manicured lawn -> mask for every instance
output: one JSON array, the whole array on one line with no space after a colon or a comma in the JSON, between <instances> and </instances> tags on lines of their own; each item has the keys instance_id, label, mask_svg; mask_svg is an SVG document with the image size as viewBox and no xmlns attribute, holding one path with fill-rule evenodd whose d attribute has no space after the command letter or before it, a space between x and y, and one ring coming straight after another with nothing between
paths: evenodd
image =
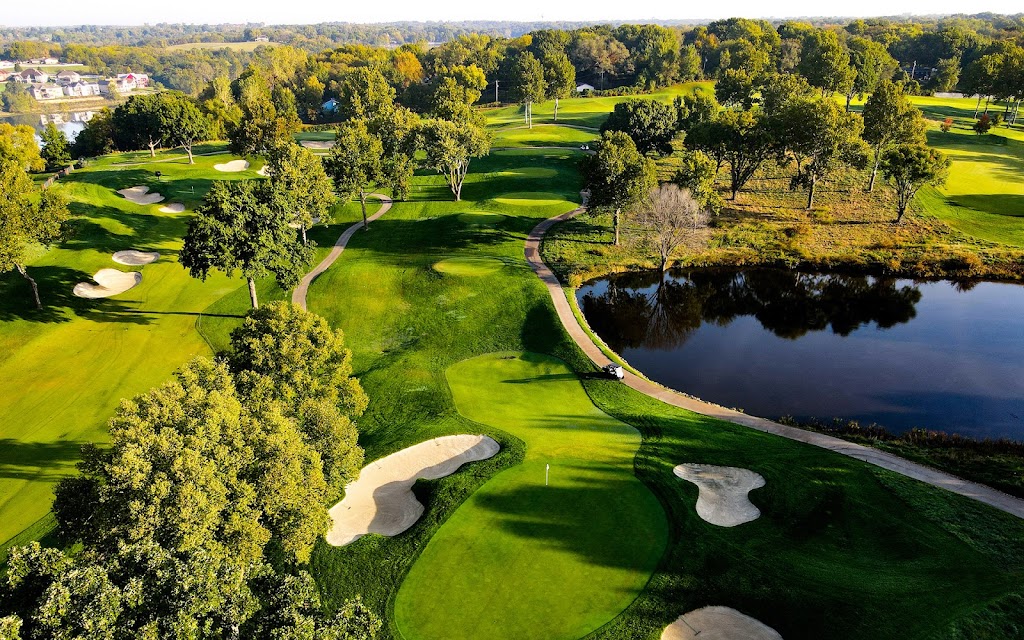
<instances>
[{"instance_id":1,"label":"manicured lawn","mask_svg":"<svg viewBox=\"0 0 1024 640\"><path fill-rule=\"evenodd\" d=\"M402 635L409 640L535 637L542 628L547 638L580 638L615 617L638 595L662 555L668 527L658 502L633 474L633 456L640 443L639 432L595 409L574 372L559 360L537 354L500 353L485 355L455 364L446 373L456 407L465 418L509 432L527 444L525 462L499 474L473 494L435 534L404 582L395 603L395 618ZM550 465L550 485L545 485L546 466Z\"/></svg>"}]
</instances>

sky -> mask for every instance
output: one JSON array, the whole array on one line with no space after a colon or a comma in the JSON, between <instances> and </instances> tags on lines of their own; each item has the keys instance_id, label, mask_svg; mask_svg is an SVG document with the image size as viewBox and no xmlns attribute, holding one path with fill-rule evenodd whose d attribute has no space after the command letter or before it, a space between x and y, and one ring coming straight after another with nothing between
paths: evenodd
<instances>
[{"instance_id":1,"label":"sky","mask_svg":"<svg viewBox=\"0 0 1024 640\"><path fill-rule=\"evenodd\" d=\"M390 0L376 1L342 0L338 2L290 2L279 0L148 0L50 0L46 2L12 2L0 15L0 24L8 26L45 26L91 24L138 25L164 22L208 24L231 23L304 24L323 22L364 22L477 20L481 19L526 21L557 20L585 21L622 20L641 22L645 19L713 19L733 16L775 18L834 15L846 17L939 14L970 12L1019 13L1023 8L1020 0L987 0L966 4L961 0L860 0L848 3L823 3L819 0L734 0L730 2L681 2L677 0L638 0L612 3L607 0L559 0L555 2L497 2L485 0L444 0L432 2L421 0Z\"/></svg>"}]
</instances>

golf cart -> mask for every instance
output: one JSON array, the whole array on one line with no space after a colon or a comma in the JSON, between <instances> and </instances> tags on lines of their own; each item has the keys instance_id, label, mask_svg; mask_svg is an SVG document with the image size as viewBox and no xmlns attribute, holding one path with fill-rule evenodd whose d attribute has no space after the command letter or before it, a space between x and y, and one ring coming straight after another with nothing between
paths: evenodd
<instances>
[{"instance_id":1,"label":"golf cart","mask_svg":"<svg viewBox=\"0 0 1024 640\"><path fill-rule=\"evenodd\" d=\"M618 380L622 380L624 376L624 371L623 367L614 363L612 363L607 365L602 368L603 372L609 377Z\"/></svg>"}]
</instances>

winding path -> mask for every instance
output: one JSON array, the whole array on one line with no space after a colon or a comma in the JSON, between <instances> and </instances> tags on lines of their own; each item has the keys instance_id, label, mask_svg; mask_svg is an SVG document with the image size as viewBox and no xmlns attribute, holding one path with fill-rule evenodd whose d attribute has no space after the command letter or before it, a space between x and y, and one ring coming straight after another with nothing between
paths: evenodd
<instances>
[{"instance_id":1,"label":"winding path","mask_svg":"<svg viewBox=\"0 0 1024 640\"><path fill-rule=\"evenodd\" d=\"M363 222L359 221L346 228L336 241L330 253L312 270L304 276L292 293L292 303L305 311L307 307L306 300L309 285L332 265L343 252L352 236L362 227ZM367 197L379 200L381 205L378 211L367 218L367 222L372 222L386 213L391 207L393 203L392 199L385 195L377 193L367 194Z\"/></svg>"},{"instance_id":2,"label":"winding path","mask_svg":"<svg viewBox=\"0 0 1024 640\"><path fill-rule=\"evenodd\" d=\"M989 487L968 481L938 470L914 463L889 453L822 434L784 425L697 399L661 386L626 370L623 382L635 390L665 403L711 417L816 446L848 456L984 503L1020 518L1024 518L1024 501ZM612 362L589 336L576 317L558 278L542 259L540 249L546 232L557 223L567 220L585 211L585 205L575 210L543 221L530 232L525 244L525 257L530 266L547 287L562 325L575 342L596 365L603 367Z\"/></svg>"}]
</instances>

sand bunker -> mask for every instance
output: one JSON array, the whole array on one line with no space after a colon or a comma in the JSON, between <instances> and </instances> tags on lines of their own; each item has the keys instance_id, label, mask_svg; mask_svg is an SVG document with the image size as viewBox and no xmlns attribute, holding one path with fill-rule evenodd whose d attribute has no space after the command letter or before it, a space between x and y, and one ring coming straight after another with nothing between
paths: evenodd
<instances>
[{"instance_id":1,"label":"sand bunker","mask_svg":"<svg viewBox=\"0 0 1024 640\"><path fill-rule=\"evenodd\" d=\"M142 274L138 272L124 272L114 269L101 269L92 277L96 284L90 283L77 283L73 290L73 294L78 297L92 299L110 297L128 291L142 282Z\"/></svg>"},{"instance_id":2,"label":"sand bunker","mask_svg":"<svg viewBox=\"0 0 1024 640\"><path fill-rule=\"evenodd\" d=\"M215 164L214 167L217 171L226 172L239 172L248 169L250 165L248 161L244 160L234 160L229 162L221 164Z\"/></svg>"},{"instance_id":3,"label":"sand bunker","mask_svg":"<svg viewBox=\"0 0 1024 640\"><path fill-rule=\"evenodd\" d=\"M267 172L268 168L267 165L263 165L256 173L260 176L264 177L268 177L268 173Z\"/></svg>"},{"instance_id":4,"label":"sand bunker","mask_svg":"<svg viewBox=\"0 0 1024 640\"><path fill-rule=\"evenodd\" d=\"M505 263L495 258L479 257L458 257L443 260L434 264L433 269L438 272L456 276L483 276L492 274L504 268Z\"/></svg>"},{"instance_id":5,"label":"sand bunker","mask_svg":"<svg viewBox=\"0 0 1024 640\"><path fill-rule=\"evenodd\" d=\"M166 205L161 207L160 207L159 211L165 213L182 213L185 209L185 205L181 203L170 203Z\"/></svg>"},{"instance_id":6,"label":"sand bunker","mask_svg":"<svg viewBox=\"0 0 1024 640\"><path fill-rule=\"evenodd\" d=\"M139 266L149 264L159 259L159 253L155 252L145 252L132 249L130 250L124 250L116 252L112 255L112 260L117 263L124 265L135 266Z\"/></svg>"},{"instance_id":7,"label":"sand bunker","mask_svg":"<svg viewBox=\"0 0 1024 640\"><path fill-rule=\"evenodd\" d=\"M709 606L689 612L681 616L664 630L660 640L689 640L693 639L706 640L783 640L778 632L757 620L728 607L716 606Z\"/></svg>"},{"instance_id":8,"label":"sand bunker","mask_svg":"<svg viewBox=\"0 0 1024 640\"><path fill-rule=\"evenodd\" d=\"M304 140L300 142L301 146L311 149L331 149L334 145L336 141L324 141Z\"/></svg>"},{"instance_id":9,"label":"sand bunker","mask_svg":"<svg viewBox=\"0 0 1024 640\"><path fill-rule=\"evenodd\" d=\"M137 186L116 191L121 195L134 204L145 205L155 204L164 200L163 196L155 192L149 194L149 187L145 186Z\"/></svg>"},{"instance_id":10,"label":"sand bunker","mask_svg":"<svg viewBox=\"0 0 1024 640\"><path fill-rule=\"evenodd\" d=\"M699 495L696 505L696 510L699 516L706 521L719 526L730 527L756 520L760 515L759 509L748 500L748 491L765 486L765 479L760 475L747 469L700 464L680 464L673 469L676 476L698 485Z\"/></svg>"},{"instance_id":11,"label":"sand bunker","mask_svg":"<svg viewBox=\"0 0 1024 640\"><path fill-rule=\"evenodd\" d=\"M465 463L491 458L501 449L493 439L482 435L452 435L426 441L402 450L374 462L363 468L358 479L345 488L345 498L329 510L333 523L326 537L328 543L337 546L346 545L369 533L394 536L410 528L422 514L424 509L410 489L417 479L435 479L451 475Z\"/></svg>"}]
</instances>

